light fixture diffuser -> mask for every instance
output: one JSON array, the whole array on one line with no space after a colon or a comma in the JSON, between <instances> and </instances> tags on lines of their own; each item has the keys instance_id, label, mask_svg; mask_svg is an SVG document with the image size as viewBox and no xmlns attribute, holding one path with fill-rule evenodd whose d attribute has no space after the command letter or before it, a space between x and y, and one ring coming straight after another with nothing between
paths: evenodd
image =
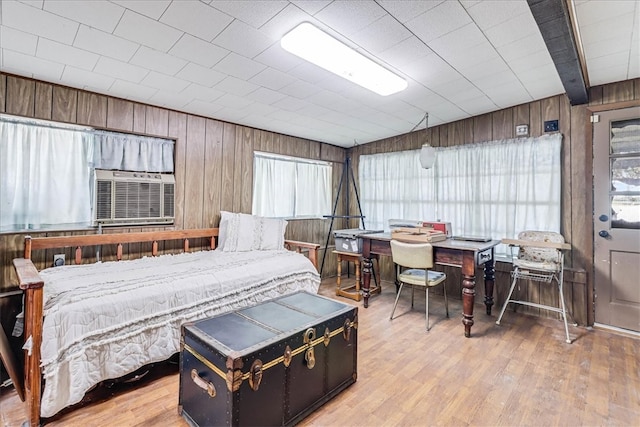
<instances>
[{"instance_id":1,"label":"light fixture diffuser","mask_svg":"<svg viewBox=\"0 0 640 427\"><path fill-rule=\"evenodd\" d=\"M403 79L370 59L349 47L306 21L299 25L284 36L281 40L281 45L285 50L329 71L380 95L385 96L404 90L407 86L407 82Z\"/></svg>"}]
</instances>

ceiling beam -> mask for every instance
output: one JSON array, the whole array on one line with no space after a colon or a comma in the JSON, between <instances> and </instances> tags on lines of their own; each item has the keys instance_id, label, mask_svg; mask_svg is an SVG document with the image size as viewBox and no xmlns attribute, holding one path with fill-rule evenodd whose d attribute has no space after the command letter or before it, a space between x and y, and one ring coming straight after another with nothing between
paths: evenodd
<instances>
[{"instance_id":1,"label":"ceiling beam","mask_svg":"<svg viewBox=\"0 0 640 427\"><path fill-rule=\"evenodd\" d=\"M564 0L527 0L528 4L554 63L571 105L584 104L588 102L587 73L583 66L580 53L573 30L571 16L567 4Z\"/></svg>"}]
</instances>

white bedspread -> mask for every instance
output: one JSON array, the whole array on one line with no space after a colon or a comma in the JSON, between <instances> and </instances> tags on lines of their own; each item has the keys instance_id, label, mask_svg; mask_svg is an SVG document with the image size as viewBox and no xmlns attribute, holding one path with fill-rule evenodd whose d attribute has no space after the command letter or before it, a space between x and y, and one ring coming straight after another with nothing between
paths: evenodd
<instances>
[{"instance_id":1,"label":"white bedspread","mask_svg":"<svg viewBox=\"0 0 640 427\"><path fill-rule=\"evenodd\" d=\"M180 327L182 323L212 316L300 290L316 293L321 279L312 264L304 255L289 251L223 252L216 250L132 260L50 268L39 273L45 282L43 341L41 349L42 366L45 383L42 400L41 417L51 417L66 406L79 402L89 389L101 381L122 376L147 364L164 360L179 351Z\"/></svg>"}]
</instances>

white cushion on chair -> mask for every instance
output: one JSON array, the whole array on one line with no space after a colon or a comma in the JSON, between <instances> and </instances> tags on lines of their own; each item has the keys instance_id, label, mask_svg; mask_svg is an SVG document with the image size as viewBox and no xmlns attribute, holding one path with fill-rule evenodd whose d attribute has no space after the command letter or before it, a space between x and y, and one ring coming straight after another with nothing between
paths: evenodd
<instances>
[{"instance_id":1,"label":"white cushion on chair","mask_svg":"<svg viewBox=\"0 0 640 427\"><path fill-rule=\"evenodd\" d=\"M415 269L404 270L399 276L398 279L403 282L408 284L413 285L425 286L425 270ZM446 279L446 275L441 272L432 271L428 271L428 286L435 286L437 285Z\"/></svg>"}]
</instances>

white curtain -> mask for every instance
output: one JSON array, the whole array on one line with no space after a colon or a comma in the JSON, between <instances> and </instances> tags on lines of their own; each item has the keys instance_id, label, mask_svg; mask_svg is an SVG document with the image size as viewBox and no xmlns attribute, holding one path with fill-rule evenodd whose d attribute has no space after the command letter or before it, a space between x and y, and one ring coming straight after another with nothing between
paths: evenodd
<instances>
[{"instance_id":1,"label":"white curtain","mask_svg":"<svg viewBox=\"0 0 640 427\"><path fill-rule=\"evenodd\" d=\"M90 224L92 219L91 194L91 163L93 159L93 139L90 133L78 130L49 127L4 121L0 121L0 230L39 229L54 225L59 226L85 226Z\"/></svg>"},{"instance_id":2,"label":"white curtain","mask_svg":"<svg viewBox=\"0 0 640 427\"><path fill-rule=\"evenodd\" d=\"M419 150L361 156L359 170L360 185L363 213L367 218L367 228L388 229L388 219L427 220L451 221L453 234L491 237L495 239L516 237L518 232L527 229L544 230L560 232L561 216L561 133L534 138L523 138L457 146L437 148L436 163L432 169L421 169L418 160ZM507 251L501 246L496 251L499 255Z\"/></svg>"},{"instance_id":3,"label":"white curtain","mask_svg":"<svg viewBox=\"0 0 640 427\"><path fill-rule=\"evenodd\" d=\"M331 179L332 173L330 164L326 162L321 162L298 158L288 157L256 152L254 156L254 179L252 213L259 216L289 218L314 217L331 214Z\"/></svg>"},{"instance_id":4,"label":"white curtain","mask_svg":"<svg viewBox=\"0 0 640 427\"><path fill-rule=\"evenodd\" d=\"M95 136L95 168L100 169L118 170L142 172L174 173L174 140L119 133L96 131Z\"/></svg>"}]
</instances>

